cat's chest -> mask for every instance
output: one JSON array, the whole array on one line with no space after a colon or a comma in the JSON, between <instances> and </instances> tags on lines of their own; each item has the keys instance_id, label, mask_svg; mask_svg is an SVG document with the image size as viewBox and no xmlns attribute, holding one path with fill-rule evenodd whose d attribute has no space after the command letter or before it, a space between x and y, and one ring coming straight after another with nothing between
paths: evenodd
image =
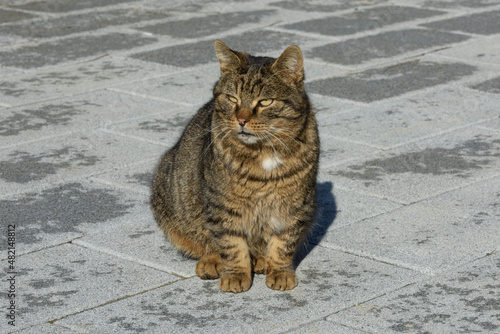
<instances>
[{"instance_id":1,"label":"cat's chest","mask_svg":"<svg viewBox=\"0 0 500 334\"><path fill-rule=\"evenodd\" d=\"M270 155L268 155L261 158L260 163L258 163L259 167L260 167L266 172L270 172L283 164L283 161L280 159L278 155L274 154Z\"/></svg>"}]
</instances>

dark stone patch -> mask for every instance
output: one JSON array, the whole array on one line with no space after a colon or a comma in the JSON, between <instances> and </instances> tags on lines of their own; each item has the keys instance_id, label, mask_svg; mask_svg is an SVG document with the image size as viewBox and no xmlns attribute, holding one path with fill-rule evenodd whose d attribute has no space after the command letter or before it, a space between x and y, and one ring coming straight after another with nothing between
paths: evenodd
<instances>
[{"instance_id":1,"label":"dark stone patch","mask_svg":"<svg viewBox=\"0 0 500 334\"><path fill-rule=\"evenodd\" d=\"M55 279L34 279L33 281L32 279L28 285L37 290L39 289L43 289L53 287L56 285Z\"/></svg>"},{"instance_id":2,"label":"dark stone patch","mask_svg":"<svg viewBox=\"0 0 500 334\"><path fill-rule=\"evenodd\" d=\"M178 115L177 115L172 118L167 120L157 119L150 121L146 121L139 123L139 127L143 130L156 132L161 133L165 133L168 131L172 131L173 128L182 129L186 127L190 120L191 119Z\"/></svg>"},{"instance_id":3,"label":"dark stone patch","mask_svg":"<svg viewBox=\"0 0 500 334\"><path fill-rule=\"evenodd\" d=\"M381 69L373 69L343 77L328 78L307 83L308 92L331 96L364 102L370 102L404 94L404 93L441 84L461 78L462 77L474 73L475 67L466 64L456 63L448 63L420 62L417 60L398 64Z\"/></svg>"},{"instance_id":4,"label":"dark stone patch","mask_svg":"<svg viewBox=\"0 0 500 334\"><path fill-rule=\"evenodd\" d=\"M455 18L446 20L423 24L421 26L437 29L455 31L487 35L495 34L500 32L500 10L495 11L489 11Z\"/></svg>"},{"instance_id":5,"label":"dark stone patch","mask_svg":"<svg viewBox=\"0 0 500 334\"><path fill-rule=\"evenodd\" d=\"M104 54L112 50L126 50L156 42L156 38L145 37L138 34L132 34L110 33L110 34L99 36L82 36L70 38L55 42L48 42L33 46L27 46L21 47L13 51L0 52L0 62L4 66L9 66L21 68L32 68L52 65L100 54Z\"/></svg>"},{"instance_id":6,"label":"dark stone patch","mask_svg":"<svg viewBox=\"0 0 500 334\"><path fill-rule=\"evenodd\" d=\"M211 40L163 48L156 50L132 55L133 58L181 67L189 67L201 64L205 64L217 61L214 49L213 42ZM231 49L239 51L244 51L254 55L267 54L271 51L282 51L287 47L291 45L299 45L312 39L293 34L270 31L258 30L239 35L235 35L224 37L223 40Z\"/></svg>"},{"instance_id":7,"label":"dark stone patch","mask_svg":"<svg viewBox=\"0 0 500 334\"><path fill-rule=\"evenodd\" d=\"M217 61L212 41L202 41L196 43L173 46L145 52L134 54L130 57L142 60L181 67L189 67L200 64L204 64Z\"/></svg>"},{"instance_id":8,"label":"dark stone patch","mask_svg":"<svg viewBox=\"0 0 500 334\"><path fill-rule=\"evenodd\" d=\"M361 0L340 0L333 2L335 3L320 2L313 0L288 0L284 1L281 1L270 3L271 6L275 6L280 7L286 9L304 11L331 12L353 8L357 8L359 7L373 5L386 2L388 1L383 0L365 1Z\"/></svg>"},{"instance_id":9,"label":"dark stone patch","mask_svg":"<svg viewBox=\"0 0 500 334\"><path fill-rule=\"evenodd\" d=\"M40 193L29 193L19 199L11 200L0 200L0 212L2 212L2 221L3 225L16 224L16 242L20 244L33 244L42 241L40 234L53 234L71 232L79 232L79 226L86 223L97 224L125 215L133 204L124 204L113 191L105 189L87 189L78 183L71 183L44 190ZM7 244L6 239L6 234L0 234L0 249L5 249ZM60 277L68 277L66 271L55 269L55 276Z\"/></svg>"},{"instance_id":10,"label":"dark stone patch","mask_svg":"<svg viewBox=\"0 0 500 334\"><path fill-rule=\"evenodd\" d=\"M481 169L488 165L495 159L500 158L500 141L487 142L484 137L477 137L462 144L450 149L440 148L428 148L421 151L405 153L392 157L368 161L361 165L354 165L348 166L349 171L343 171L335 172L334 175L338 175L353 179L373 181L380 181L382 176L388 174L396 174L407 173L436 175L451 174L459 177L466 178L471 176L472 171Z\"/></svg>"},{"instance_id":11,"label":"dark stone patch","mask_svg":"<svg viewBox=\"0 0 500 334\"><path fill-rule=\"evenodd\" d=\"M44 38L58 36L63 36L75 33L97 30L111 26L130 24L148 20L162 19L171 16L159 11L149 11L135 8L133 9L121 9L81 14L76 14L50 19L33 21L29 23L21 23L0 27L0 33L7 35L13 35L32 38Z\"/></svg>"},{"instance_id":12,"label":"dark stone patch","mask_svg":"<svg viewBox=\"0 0 500 334\"><path fill-rule=\"evenodd\" d=\"M262 10L260 11L243 12L231 13L227 13L214 15L210 15L203 17L199 17L178 21L174 21L138 28L140 30L162 35L166 35L178 38L195 38L212 35L218 33L223 32L240 25L250 23L259 23L263 17L274 14L276 10Z\"/></svg>"},{"instance_id":13,"label":"dark stone patch","mask_svg":"<svg viewBox=\"0 0 500 334\"><path fill-rule=\"evenodd\" d=\"M78 293L78 290L69 290L67 291L52 291L48 293L39 295L35 295L31 293L24 293L22 296L22 303L27 306L22 307L24 312L35 311L35 309L55 307L66 306L65 300L67 296L70 296Z\"/></svg>"},{"instance_id":14,"label":"dark stone patch","mask_svg":"<svg viewBox=\"0 0 500 334\"><path fill-rule=\"evenodd\" d=\"M151 186L153 178L153 173L151 172L147 172L143 173L136 173L129 177L132 183L138 183L145 186Z\"/></svg>"},{"instance_id":15,"label":"dark stone patch","mask_svg":"<svg viewBox=\"0 0 500 334\"><path fill-rule=\"evenodd\" d=\"M412 30L392 31L372 36L349 40L342 42L325 45L326 46L317 47L306 53L311 58L317 57L328 62L346 65L357 64L373 59L391 57L403 53L415 50L445 45L462 41L468 39L468 36L455 34L445 33L420 29L410 29Z\"/></svg>"},{"instance_id":16,"label":"dark stone patch","mask_svg":"<svg viewBox=\"0 0 500 334\"><path fill-rule=\"evenodd\" d=\"M7 96L19 97L24 95L28 93L29 92L33 92L42 93L42 91L40 90L28 89L30 90L20 87L22 86L18 84L20 83L5 81L0 83L0 92Z\"/></svg>"},{"instance_id":17,"label":"dark stone patch","mask_svg":"<svg viewBox=\"0 0 500 334\"><path fill-rule=\"evenodd\" d=\"M498 77L481 83L471 87L471 88L482 91L490 93L500 94L500 77Z\"/></svg>"},{"instance_id":18,"label":"dark stone patch","mask_svg":"<svg viewBox=\"0 0 500 334\"><path fill-rule=\"evenodd\" d=\"M8 155L12 160L0 161L0 178L7 182L24 183L41 180L51 175L55 175L59 169L68 168L72 166L94 166L100 159L94 155L88 155L79 151L72 147L66 147L61 149L38 154L30 154L26 152L16 151Z\"/></svg>"},{"instance_id":19,"label":"dark stone patch","mask_svg":"<svg viewBox=\"0 0 500 334\"><path fill-rule=\"evenodd\" d=\"M81 114L83 111L73 104L67 103L56 105L50 104L37 109L25 109L17 111L12 111L12 114L0 120L0 136L14 136L24 131L35 130L39 130L50 125L67 125L75 115Z\"/></svg>"},{"instance_id":20,"label":"dark stone patch","mask_svg":"<svg viewBox=\"0 0 500 334\"><path fill-rule=\"evenodd\" d=\"M0 9L0 24L19 21L35 18L36 16L27 13L15 11Z\"/></svg>"},{"instance_id":21,"label":"dark stone patch","mask_svg":"<svg viewBox=\"0 0 500 334\"><path fill-rule=\"evenodd\" d=\"M155 231L143 231L139 232L135 234L129 235L128 237L132 239L136 239L141 237L145 235L150 235L156 233Z\"/></svg>"},{"instance_id":22,"label":"dark stone patch","mask_svg":"<svg viewBox=\"0 0 500 334\"><path fill-rule=\"evenodd\" d=\"M282 27L289 29L299 30L318 33L325 35L342 36L379 28L392 24L438 15L444 13L439 11L415 8L411 7L393 6L387 6L357 11L353 12L340 17L330 17L321 19L317 19L285 25Z\"/></svg>"},{"instance_id":23,"label":"dark stone patch","mask_svg":"<svg viewBox=\"0 0 500 334\"><path fill-rule=\"evenodd\" d=\"M39 1L34 1L26 3L27 4L9 6L13 8L18 8L23 10L43 12L54 13L61 13L90 8L94 8L129 2L133 1L135 0L104 0L106 1L96 0L77 1L71 0L59 0L55 1L45 0Z\"/></svg>"}]
</instances>

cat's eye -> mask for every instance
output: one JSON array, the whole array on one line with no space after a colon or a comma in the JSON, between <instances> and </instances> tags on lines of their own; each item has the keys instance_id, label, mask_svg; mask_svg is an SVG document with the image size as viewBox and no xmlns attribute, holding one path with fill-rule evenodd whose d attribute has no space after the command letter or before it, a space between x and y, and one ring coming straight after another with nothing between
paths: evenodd
<instances>
[{"instance_id":1,"label":"cat's eye","mask_svg":"<svg viewBox=\"0 0 500 334\"><path fill-rule=\"evenodd\" d=\"M265 107L269 106L275 101L272 99L264 99L259 101L259 105Z\"/></svg>"},{"instance_id":2,"label":"cat's eye","mask_svg":"<svg viewBox=\"0 0 500 334\"><path fill-rule=\"evenodd\" d=\"M227 95L228 100L231 102L236 104L237 102L238 104L238 99L236 97L229 95Z\"/></svg>"}]
</instances>

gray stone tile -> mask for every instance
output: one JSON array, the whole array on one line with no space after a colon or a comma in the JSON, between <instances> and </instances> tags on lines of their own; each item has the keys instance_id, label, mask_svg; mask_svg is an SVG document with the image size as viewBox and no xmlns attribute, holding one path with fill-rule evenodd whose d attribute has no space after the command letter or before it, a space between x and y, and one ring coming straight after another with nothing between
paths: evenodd
<instances>
[{"instance_id":1,"label":"gray stone tile","mask_svg":"<svg viewBox=\"0 0 500 334\"><path fill-rule=\"evenodd\" d=\"M22 4L10 6L13 8L16 8L29 11L34 11L52 13L61 13L74 11L79 10L125 3L130 2L135 0L107 0L103 1L97 0L78 1L66 0L59 0L55 1L49 1L29 2Z\"/></svg>"},{"instance_id":2,"label":"gray stone tile","mask_svg":"<svg viewBox=\"0 0 500 334\"><path fill-rule=\"evenodd\" d=\"M115 133L120 133L126 135L143 138L169 147L174 145L178 140L182 134L185 128L191 119L197 112L197 107L183 107L182 109L165 106L164 112L147 117L136 119L126 122L120 122L107 126L107 129Z\"/></svg>"},{"instance_id":3,"label":"gray stone tile","mask_svg":"<svg viewBox=\"0 0 500 334\"><path fill-rule=\"evenodd\" d=\"M112 51L125 50L153 43L158 39L137 34L110 33L106 35L96 36L91 35L74 37L52 42L46 42L33 46L23 46L11 51L4 51L0 52L0 62L4 66L9 66L28 69L63 63L93 56L100 56Z\"/></svg>"},{"instance_id":4,"label":"gray stone tile","mask_svg":"<svg viewBox=\"0 0 500 334\"><path fill-rule=\"evenodd\" d=\"M350 102L352 101L344 101L331 97L323 95L308 93L315 115L317 121L320 126L327 123L327 122L331 122L331 118L333 118L337 115L354 109L358 109L360 105ZM306 80L306 91L308 82Z\"/></svg>"},{"instance_id":5,"label":"gray stone tile","mask_svg":"<svg viewBox=\"0 0 500 334\"><path fill-rule=\"evenodd\" d=\"M140 81L150 77L155 77L160 73L164 75L177 72L177 69L165 65L154 63L148 63L132 59L126 59L107 56L99 59L68 66L39 70L34 73L13 73L4 77L0 76L0 100L13 106L26 104L39 101L51 100L111 86L136 81L135 85L141 85Z\"/></svg>"},{"instance_id":6,"label":"gray stone tile","mask_svg":"<svg viewBox=\"0 0 500 334\"><path fill-rule=\"evenodd\" d=\"M147 196L143 198L145 202L149 201L150 190L153 178L153 172L156 165L160 158L158 155L157 160L149 161L145 163L136 165L123 169L108 171L91 177L90 180L95 180L113 186L111 187L127 190L131 190L135 193L141 193ZM164 150L167 150L166 146Z\"/></svg>"},{"instance_id":7,"label":"gray stone tile","mask_svg":"<svg viewBox=\"0 0 500 334\"><path fill-rule=\"evenodd\" d=\"M456 59L465 60L468 62L478 63L482 63L490 65L496 65L500 64L500 36L493 36L485 38L468 40L467 42L461 43L433 53L436 56L443 56Z\"/></svg>"},{"instance_id":8,"label":"gray stone tile","mask_svg":"<svg viewBox=\"0 0 500 334\"><path fill-rule=\"evenodd\" d=\"M500 10L495 11L486 11L486 12L463 16L446 20L423 24L423 26L436 29L452 31L460 31L470 33L488 35L500 33Z\"/></svg>"},{"instance_id":9,"label":"gray stone tile","mask_svg":"<svg viewBox=\"0 0 500 334\"><path fill-rule=\"evenodd\" d=\"M328 136L327 126L320 126L319 130L320 136L320 163L319 167L322 169L327 169L335 166L344 164L357 159L361 159L364 157L368 156L374 152L373 148L339 139Z\"/></svg>"},{"instance_id":10,"label":"gray stone tile","mask_svg":"<svg viewBox=\"0 0 500 334\"><path fill-rule=\"evenodd\" d=\"M73 241L74 244L79 245L101 252L110 254L152 268L158 269L170 274L185 278L195 276L195 268L197 261L183 256L173 245L169 243L165 235L155 222L151 211L149 205L145 205L141 209L140 213L134 214L135 219L131 219L130 215L122 217L124 219L116 219L112 222L106 223L106 226L93 231L88 229L83 237ZM149 196L144 194L143 199L148 200Z\"/></svg>"},{"instance_id":11,"label":"gray stone tile","mask_svg":"<svg viewBox=\"0 0 500 334\"><path fill-rule=\"evenodd\" d=\"M333 322L321 320L322 321L316 321L312 323L290 331L285 332L287 333L296 334L333 334L331 333L340 334L362 334L367 332L355 329L345 326L333 323Z\"/></svg>"},{"instance_id":12,"label":"gray stone tile","mask_svg":"<svg viewBox=\"0 0 500 334\"><path fill-rule=\"evenodd\" d=\"M106 129L115 123L138 118L162 112L172 112L181 107L172 103L164 102L126 94L122 94L105 90L89 93L42 103L30 104L26 106L8 109L3 112L0 121L0 137L2 141L0 147L8 147L18 145L24 142L31 141L37 138L44 138L59 135L67 132L100 129Z\"/></svg>"},{"instance_id":13,"label":"gray stone tile","mask_svg":"<svg viewBox=\"0 0 500 334\"><path fill-rule=\"evenodd\" d=\"M76 180L110 170L123 168L143 162L156 160L165 149L163 145L157 145L144 141L127 138L97 131L84 131L79 133L75 133L43 140L33 143L28 143L0 151L0 186L5 194L16 193L47 184Z\"/></svg>"},{"instance_id":14,"label":"gray stone tile","mask_svg":"<svg viewBox=\"0 0 500 334\"><path fill-rule=\"evenodd\" d=\"M330 78L309 82L307 86L309 92L363 102L370 102L400 95L412 91L437 85L446 83L474 73L475 67L466 64L458 63L439 63L426 61L421 63L417 60L397 64L383 68L371 69L358 73L354 73L348 76Z\"/></svg>"},{"instance_id":15,"label":"gray stone tile","mask_svg":"<svg viewBox=\"0 0 500 334\"><path fill-rule=\"evenodd\" d=\"M482 91L490 93L500 94L500 77L497 77L490 80L488 80L473 86L471 88Z\"/></svg>"},{"instance_id":16,"label":"gray stone tile","mask_svg":"<svg viewBox=\"0 0 500 334\"><path fill-rule=\"evenodd\" d=\"M32 334L73 334L84 333L80 331L75 331L66 327L59 326L54 324L46 323L42 323L44 324L36 325L13 332L13 333Z\"/></svg>"},{"instance_id":17,"label":"gray stone tile","mask_svg":"<svg viewBox=\"0 0 500 334\"><path fill-rule=\"evenodd\" d=\"M500 132L500 116L498 119L494 120L491 121L487 123L483 123L480 127L483 128L485 128L491 131L495 131Z\"/></svg>"},{"instance_id":18,"label":"gray stone tile","mask_svg":"<svg viewBox=\"0 0 500 334\"><path fill-rule=\"evenodd\" d=\"M420 276L411 271L372 262L368 260L325 249L314 248L300 264L297 270L299 285L289 292L278 292L268 289L265 285L265 278L261 275L255 275L253 286L247 292L235 295L221 292L217 285L217 281L203 281L196 277L180 281L173 285L167 286L83 313L62 319L58 324L66 326L76 326L93 331L106 327L109 331L130 332L144 331L151 332L192 333L202 331L206 333L232 332L236 328L242 333L268 332L272 330L279 332L297 327L330 314L348 305L374 297L414 279Z\"/></svg>"},{"instance_id":19,"label":"gray stone tile","mask_svg":"<svg viewBox=\"0 0 500 334\"><path fill-rule=\"evenodd\" d=\"M379 152L366 157L354 163L349 163L331 168L327 172L338 187L389 199L398 202L408 204L484 179L498 175L500 166L500 138L498 132L476 127L459 130L443 135L400 147L387 152Z\"/></svg>"},{"instance_id":20,"label":"gray stone tile","mask_svg":"<svg viewBox=\"0 0 500 334\"><path fill-rule=\"evenodd\" d=\"M492 333L497 332L500 327L500 320L498 316L499 301L497 297L500 293L498 282L498 272L500 268L500 258L497 254L483 258L455 271L409 286L381 297L330 316L328 320L338 322L348 326L353 326L370 332L383 333Z\"/></svg>"},{"instance_id":21,"label":"gray stone tile","mask_svg":"<svg viewBox=\"0 0 500 334\"><path fill-rule=\"evenodd\" d=\"M316 222L308 240L310 243L317 244L321 242L327 232L335 233L334 230L370 218L389 212L401 207L401 204L378 198L356 193L335 187L335 178L320 170L317 186L317 196L318 204Z\"/></svg>"},{"instance_id":22,"label":"gray stone tile","mask_svg":"<svg viewBox=\"0 0 500 334\"><path fill-rule=\"evenodd\" d=\"M354 0L356 1L348 1L344 0L332 2L332 1L301 0L287 0L285 1L279 1L270 3L271 6L275 6L281 8L300 11L313 12L333 12L335 11L361 7L365 6L369 6L382 3L388 2L384 0L376 0L368 2L364 1Z\"/></svg>"},{"instance_id":23,"label":"gray stone tile","mask_svg":"<svg viewBox=\"0 0 500 334\"><path fill-rule=\"evenodd\" d=\"M467 89L445 87L445 88L429 90L412 96L385 100L339 114L333 117L323 118L320 123L320 128L325 135L343 139L382 149L388 149L426 138L493 118L498 115L498 103L487 94Z\"/></svg>"},{"instance_id":24,"label":"gray stone tile","mask_svg":"<svg viewBox=\"0 0 500 334\"><path fill-rule=\"evenodd\" d=\"M22 267L16 277L17 288L23 292L19 294L18 300L20 307L18 320L20 327L26 327L43 322L48 322L72 314L96 307L118 299L137 294L179 279L166 273L101 253L95 252L71 244L67 244L22 256Z\"/></svg>"},{"instance_id":25,"label":"gray stone tile","mask_svg":"<svg viewBox=\"0 0 500 334\"><path fill-rule=\"evenodd\" d=\"M105 226L114 222L129 219L133 221L139 217L144 216L144 212L149 210L145 203L149 200L147 195L142 195L126 190L119 190L109 185L84 181L77 181L54 185L50 185L41 189L34 188L25 193L0 199L0 207L2 211L2 222L6 224L12 224L16 226L16 254L21 255L37 250L62 244L81 237L87 233L98 231ZM2 251L6 248L6 234L0 236ZM2 252L2 259L7 253Z\"/></svg>"},{"instance_id":26,"label":"gray stone tile","mask_svg":"<svg viewBox=\"0 0 500 334\"><path fill-rule=\"evenodd\" d=\"M334 16L326 18L310 20L282 26L284 28L304 31L336 36L347 35L379 28L397 23L409 21L421 18L424 18L442 14L443 12L439 11L399 6L385 6L368 9L365 9L346 14L342 16Z\"/></svg>"},{"instance_id":27,"label":"gray stone tile","mask_svg":"<svg viewBox=\"0 0 500 334\"><path fill-rule=\"evenodd\" d=\"M243 24L259 23L265 17L275 14L275 10L259 10L257 11L239 12L208 15L203 17L199 17L178 21L171 21L138 28L139 30L161 35L166 35L178 38L198 38L224 32Z\"/></svg>"},{"instance_id":28,"label":"gray stone tile","mask_svg":"<svg viewBox=\"0 0 500 334\"><path fill-rule=\"evenodd\" d=\"M418 5L422 4L421 5L426 8L428 7L443 8L455 8L459 7L472 8L478 8L490 6L499 4L496 0L428 0L423 2L419 0L416 0Z\"/></svg>"},{"instance_id":29,"label":"gray stone tile","mask_svg":"<svg viewBox=\"0 0 500 334\"><path fill-rule=\"evenodd\" d=\"M321 244L328 248L330 244L334 248L425 272L434 273L446 271L484 256L498 249L500 237L500 207L497 202L500 195L500 177L491 179L440 195L396 210L389 213L329 232L323 239Z\"/></svg>"},{"instance_id":30,"label":"gray stone tile","mask_svg":"<svg viewBox=\"0 0 500 334\"><path fill-rule=\"evenodd\" d=\"M211 65L191 70L153 79L145 80L139 83L134 83L122 85L117 85L111 88L113 91L126 92L133 94L139 94L145 97L151 97L159 99L164 99L188 105L200 107L209 101L213 96L212 90L213 86L220 76L220 69L219 65L215 63ZM197 109L193 108L193 116ZM210 50L214 50L212 45Z\"/></svg>"},{"instance_id":31,"label":"gray stone tile","mask_svg":"<svg viewBox=\"0 0 500 334\"><path fill-rule=\"evenodd\" d=\"M232 35L222 38L223 42L232 49L240 51L244 51L256 56L262 55L278 57L285 48L291 45L299 45L304 48L315 43L315 39L288 33L262 30L246 32L238 35ZM133 58L181 67L189 67L213 62L217 62L212 40L172 46L151 51L148 51L132 55Z\"/></svg>"},{"instance_id":32,"label":"gray stone tile","mask_svg":"<svg viewBox=\"0 0 500 334\"><path fill-rule=\"evenodd\" d=\"M22 12L9 10L1 9L0 10L0 20L1 24L20 21L35 18L36 16L34 15ZM4 30L0 29L0 33Z\"/></svg>"},{"instance_id":33,"label":"gray stone tile","mask_svg":"<svg viewBox=\"0 0 500 334\"><path fill-rule=\"evenodd\" d=\"M382 58L386 58L421 49L435 47L463 41L469 38L468 36L420 29L411 29L409 30L403 30L387 32L371 36L358 38L314 48L307 52L307 56L321 59L328 62L346 65L360 64L375 59Z\"/></svg>"},{"instance_id":34,"label":"gray stone tile","mask_svg":"<svg viewBox=\"0 0 500 334\"><path fill-rule=\"evenodd\" d=\"M13 24L0 27L0 34L20 36L30 38L43 38L59 36L63 36L75 33L86 32L100 29L112 26L130 24L148 20L162 19L171 16L164 12L134 8L128 9L116 9L105 11L93 12L90 16L88 13L82 14L74 14L56 18L33 21L28 24L24 23Z\"/></svg>"}]
</instances>

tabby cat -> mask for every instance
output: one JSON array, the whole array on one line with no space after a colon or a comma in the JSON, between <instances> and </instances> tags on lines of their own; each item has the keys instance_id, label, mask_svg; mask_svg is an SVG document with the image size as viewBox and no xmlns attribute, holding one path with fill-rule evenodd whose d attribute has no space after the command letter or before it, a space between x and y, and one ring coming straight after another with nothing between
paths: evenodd
<instances>
[{"instance_id":1,"label":"tabby cat","mask_svg":"<svg viewBox=\"0 0 500 334\"><path fill-rule=\"evenodd\" d=\"M266 283L269 288L282 291L292 289L298 284L293 265L294 253L312 226L316 207L315 188L319 154L319 141L316 121L303 85L304 75L302 53L297 46L289 46L279 58L257 57L230 49L220 41L215 41L215 51L220 64L221 76L213 89L213 99L200 109L188 125L178 143L163 155L156 169L152 187L151 202L156 220L172 244L188 256L199 260L196 266L196 274L203 279L219 279L220 290L237 293L249 290L252 280L252 273L266 274Z\"/></svg>"}]
</instances>

